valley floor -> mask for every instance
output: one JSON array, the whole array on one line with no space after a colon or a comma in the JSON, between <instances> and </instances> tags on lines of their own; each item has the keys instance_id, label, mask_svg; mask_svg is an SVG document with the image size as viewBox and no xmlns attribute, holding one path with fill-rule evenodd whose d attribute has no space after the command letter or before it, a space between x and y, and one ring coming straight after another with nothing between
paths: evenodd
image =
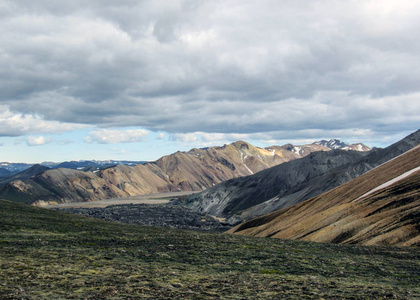
<instances>
[{"instance_id":1,"label":"valley floor","mask_svg":"<svg viewBox=\"0 0 420 300\"><path fill-rule=\"evenodd\" d=\"M120 205L112 205L105 207L81 207L71 208L67 207L51 208L55 210L102 219L113 221L117 221L130 224L164 227L193 230L223 232L233 228L230 225L223 223L211 216L201 213L192 210L178 205L153 204L122 204Z\"/></svg>"},{"instance_id":2,"label":"valley floor","mask_svg":"<svg viewBox=\"0 0 420 300\"><path fill-rule=\"evenodd\" d=\"M48 208L101 208L106 207L111 205L134 204L164 204L170 202L171 199L186 195L192 194L197 192L185 191L180 192L175 192L159 193L127 197L107 199L102 200L98 201L80 202L73 202L57 204L49 205L45 205L41 207Z\"/></svg>"},{"instance_id":3,"label":"valley floor","mask_svg":"<svg viewBox=\"0 0 420 300\"><path fill-rule=\"evenodd\" d=\"M0 200L0 294L2 299L125 299L132 298L169 299L382 299L420 299L420 250L416 248L366 247L315 243L261 238L251 238L222 234L216 234L125 224L90 218L22 205Z\"/></svg>"}]
</instances>

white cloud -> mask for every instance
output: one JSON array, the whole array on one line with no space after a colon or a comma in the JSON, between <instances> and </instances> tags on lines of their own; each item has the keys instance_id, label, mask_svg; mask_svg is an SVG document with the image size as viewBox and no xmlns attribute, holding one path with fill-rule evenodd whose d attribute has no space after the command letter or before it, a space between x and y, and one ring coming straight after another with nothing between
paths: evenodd
<instances>
[{"instance_id":1,"label":"white cloud","mask_svg":"<svg viewBox=\"0 0 420 300\"><path fill-rule=\"evenodd\" d=\"M97 142L95 143L106 144L129 143L139 142L145 140L143 139L149 135L149 130L138 129L132 130L113 130L105 129L101 130L95 131L90 132L89 136L84 139L88 143Z\"/></svg>"},{"instance_id":2,"label":"white cloud","mask_svg":"<svg viewBox=\"0 0 420 300\"><path fill-rule=\"evenodd\" d=\"M34 114L28 114L16 113L11 111L8 105L0 105L0 136L16 136L28 134L39 133L61 133L81 128L86 127L86 125L65 123L57 121L52 121L44 120L41 116Z\"/></svg>"},{"instance_id":3,"label":"white cloud","mask_svg":"<svg viewBox=\"0 0 420 300\"><path fill-rule=\"evenodd\" d=\"M42 136L37 136L39 137L33 136L29 136L27 139L27 145L30 146L39 146L47 144L53 141L52 140L52 139L48 137Z\"/></svg>"},{"instance_id":4,"label":"white cloud","mask_svg":"<svg viewBox=\"0 0 420 300\"><path fill-rule=\"evenodd\" d=\"M162 132L160 132L156 137L156 139L163 140L165 138L165 134Z\"/></svg>"}]
</instances>

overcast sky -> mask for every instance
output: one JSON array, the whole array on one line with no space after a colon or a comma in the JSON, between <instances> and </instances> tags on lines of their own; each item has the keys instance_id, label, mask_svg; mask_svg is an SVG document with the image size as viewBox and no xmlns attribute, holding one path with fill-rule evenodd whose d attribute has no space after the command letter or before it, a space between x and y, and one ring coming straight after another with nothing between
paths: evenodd
<instances>
[{"instance_id":1,"label":"overcast sky","mask_svg":"<svg viewBox=\"0 0 420 300\"><path fill-rule=\"evenodd\" d=\"M96 159L152 160L179 150L227 143L240 139L262 146L287 143L302 144L321 139L338 138L347 142L362 142L370 146L386 146L420 128L420 0L367 1L277 1L205 1L137 1L92 0L86 1L0 0L0 161L23 161L30 162Z\"/></svg>"}]
</instances>

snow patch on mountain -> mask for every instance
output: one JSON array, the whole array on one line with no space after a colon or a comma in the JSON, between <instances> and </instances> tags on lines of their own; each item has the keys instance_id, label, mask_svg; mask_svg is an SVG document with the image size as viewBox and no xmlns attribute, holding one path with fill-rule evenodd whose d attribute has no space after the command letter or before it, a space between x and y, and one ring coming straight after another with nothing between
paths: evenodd
<instances>
[{"instance_id":1,"label":"snow patch on mountain","mask_svg":"<svg viewBox=\"0 0 420 300\"><path fill-rule=\"evenodd\" d=\"M254 174L254 173L245 163L245 159L249 156L245 155L245 157L243 152L241 152L241 160L246 169L252 174Z\"/></svg>"},{"instance_id":2,"label":"snow patch on mountain","mask_svg":"<svg viewBox=\"0 0 420 300\"><path fill-rule=\"evenodd\" d=\"M302 149L302 147L300 146L294 146L293 150L291 151L294 153L300 154L300 153Z\"/></svg>"},{"instance_id":3,"label":"snow patch on mountain","mask_svg":"<svg viewBox=\"0 0 420 300\"><path fill-rule=\"evenodd\" d=\"M324 140L314 142L313 144L316 144L325 146L331 149L342 149L346 147L350 146L350 145L343 142L337 139L332 139L328 141Z\"/></svg>"},{"instance_id":4,"label":"snow patch on mountain","mask_svg":"<svg viewBox=\"0 0 420 300\"><path fill-rule=\"evenodd\" d=\"M393 184L397 182L406 178L412 174L420 170L420 166L408 171L401 175L380 185L366 193L354 200L353 201L353 202L358 200L371 194L384 188L388 187Z\"/></svg>"}]
</instances>

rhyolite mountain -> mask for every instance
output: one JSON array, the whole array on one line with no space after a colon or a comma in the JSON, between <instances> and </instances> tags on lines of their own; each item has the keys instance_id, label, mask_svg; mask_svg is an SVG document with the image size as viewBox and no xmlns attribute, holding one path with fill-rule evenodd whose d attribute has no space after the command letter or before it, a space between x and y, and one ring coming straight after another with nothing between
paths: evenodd
<instances>
[{"instance_id":1,"label":"rhyolite mountain","mask_svg":"<svg viewBox=\"0 0 420 300\"><path fill-rule=\"evenodd\" d=\"M203 213L207 213L219 217L228 218L231 223L269 213L299 203L310 198L314 197L342 184L407 151L420 143L420 131L417 131L404 139L384 149L377 149L367 152L335 150L324 152L315 152L301 159L288 162L260 172L255 175L232 179L199 193L179 199L175 204L179 204Z\"/></svg>"},{"instance_id":2,"label":"rhyolite mountain","mask_svg":"<svg viewBox=\"0 0 420 300\"><path fill-rule=\"evenodd\" d=\"M201 191L229 179L253 174L271 167L300 158L314 151L327 151L332 150L324 146L312 144L299 147L307 151L302 154L277 146L262 148L257 147L242 141L219 147L212 147L199 149L195 148L187 152L178 152L161 158L153 162L134 166L120 165L90 172L83 172L78 170L62 168L48 170L30 177L12 181L0 187L0 198L27 203L41 204L100 200L105 199L172 191Z\"/></svg>"},{"instance_id":3,"label":"rhyolite mountain","mask_svg":"<svg viewBox=\"0 0 420 300\"><path fill-rule=\"evenodd\" d=\"M305 240L310 241L355 244L378 245L420 246L420 145L401 155L338 187L302 203L257 218L240 225L233 229L231 233L253 236Z\"/></svg>"}]
</instances>

